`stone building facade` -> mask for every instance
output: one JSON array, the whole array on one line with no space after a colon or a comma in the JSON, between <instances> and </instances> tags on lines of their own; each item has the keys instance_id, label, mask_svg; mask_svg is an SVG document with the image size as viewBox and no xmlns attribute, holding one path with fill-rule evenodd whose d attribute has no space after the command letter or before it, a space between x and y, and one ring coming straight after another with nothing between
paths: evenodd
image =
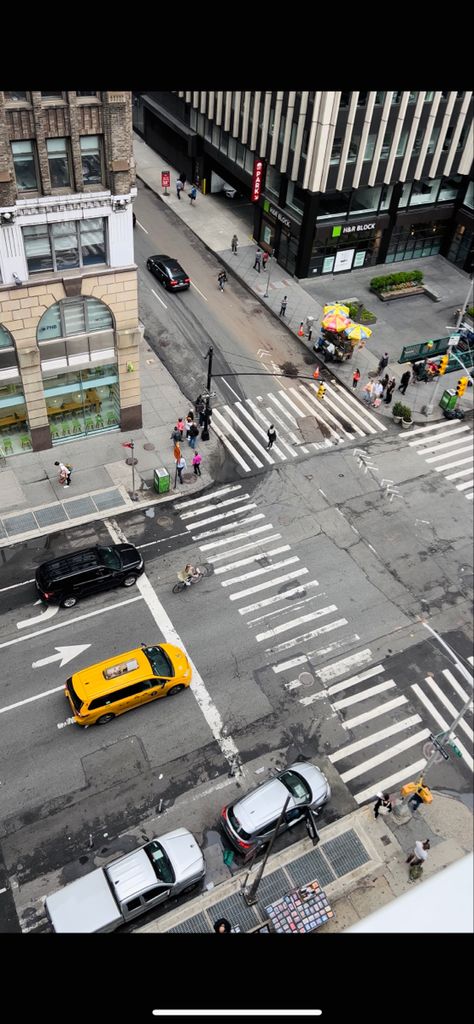
<instances>
[{"instance_id":1,"label":"stone building facade","mask_svg":"<svg viewBox=\"0 0 474 1024\"><path fill-rule=\"evenodd\" d=\"M127 431L141 427L137 275L133 250L133 200L136 196L130 93L26 93L0 93L0 447L6 456L26 450L40 450L84 436L119 429Z\"/></svg>"}]
</instances>

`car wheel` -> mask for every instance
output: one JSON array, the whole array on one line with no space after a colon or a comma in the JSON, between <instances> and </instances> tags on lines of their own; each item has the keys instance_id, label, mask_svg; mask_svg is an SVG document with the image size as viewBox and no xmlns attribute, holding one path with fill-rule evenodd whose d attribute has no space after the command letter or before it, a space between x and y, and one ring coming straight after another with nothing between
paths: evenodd
<instances>
[{"instance_id":1,"label":"car wheel","mask_svg":"<svg viewBox=\"0 0 474 1024\"><path fill-rule=\"evenodd\" d=\"M123 586L125 587L129 587L135 584L136 582L136 576L131 574L131 575L126 576L123 582Z\"/></svg>"},{"instance_id":2,"label":"car wheel","mask_svg":"<svg viewBox=\"0 0 474 1024\"><path fill-rule=\"evenodd\" d=\"M70 608L76 605L78 599L72 595L68 595L63 597L60 602L62 607Z\"/></svg>"},{"instance_id":3,"label":"car wheel","mask_svg":"<svg viewBox=\"0 0 474 1024\"><path fill-rule=\"evenodd\" d=\"M172 696L178 693L185 688L183 684L178 684L168 690L167 695L168 696Z\"/></svg>"},{"instance_id":4,"label":"car wheel","mask_svg":"<svg viewBox=\"0 0 474 1024\"><path fill-rule=\"evenodd\" d=\"M105 724L109 722L114 719L115 715L113 713L109 713L102 716L98 719L96 724Z\"/></svg>"}]
</instances>

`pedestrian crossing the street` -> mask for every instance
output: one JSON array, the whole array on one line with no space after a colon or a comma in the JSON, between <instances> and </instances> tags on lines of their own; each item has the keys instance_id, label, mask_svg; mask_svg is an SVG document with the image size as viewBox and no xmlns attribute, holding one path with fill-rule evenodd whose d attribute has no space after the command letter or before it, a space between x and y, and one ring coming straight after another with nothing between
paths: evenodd
<instances>
[{"instance_id":1,"label":"pedestrian crossing the street","mask_svg":"<svg viewBox=\"0 0 474 1024\"><path fill-rule=\"evenodd\" d=\"M473 437L471 427L458 420L452 420L416 428L410 433L409 446L415 449L418 453L435 472L442 473L467 500L473 500L474 489Z\"/></svg>"},{"instance_id":2,"label":"pedestrian crossing the street","mask_svg":"<svg viewBox=\"0 0 474 1024\"><path fill-rule=\"evenodd\" d=\"M332 716L337 719L348 739L328 756L359 805L373 798L378 791L400 788L403 783L420 775L427 761L426 746L430 735L447 730L472 692L465 679L458 679L454 670L444 669L439 678L427 673L423 684L417 682L402 691L384 664L374 659L371 649L353 650L361 638L340 612L332 594L327 593L298 556L241 485L235 483L175 505L191 540L198 544L202 562L212 565L213 575L242 618L265 657L265 663L287 693L317 720L318 704L329 702ZM455 729L455 741L465 764L473 771L472 744L472 723L466 715Z\"/></svg>"},{"instance_id":3,"label":"pedestrian crossing the street","mask_svg":"<svg viewBox=\"0 0 474 1024\"><path fill-rule=\"evenodd\" d=\"M317 399L317 386L311 382L303 384L295 382L295 386L289 386L276 392L213 408L212 429L244 473L292 461L302 454L307 455L382 432L388 428L375 414L364 408L356 398L336 382L326 385L324 399ZM317 441L306 441L301 422L309 417L313 418L313 424L319 428ZM272 448L267 452L267 430L273 422L277 433L277 439Z\"/></svg>"}]
</instances>

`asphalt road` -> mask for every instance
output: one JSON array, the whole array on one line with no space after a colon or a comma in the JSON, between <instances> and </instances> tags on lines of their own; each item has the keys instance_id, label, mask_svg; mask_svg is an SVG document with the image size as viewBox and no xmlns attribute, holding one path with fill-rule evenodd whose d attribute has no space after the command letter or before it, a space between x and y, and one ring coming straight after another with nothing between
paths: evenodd
<instances>
[{"instance_id":1,"label":"asphalt road","mask_svg":"<svg viewBox=\"0 0 474 1024\"><path fill-rule=\"evenodd\" d=\"M469 693L472 582L472 508L463 493L408 446L403 435L391 430L363 438L366 460L357 457L356 442L301 454L243 479L229 458L226 480L195 499L184 497L147 515L140 511L1 550L0 653L2 664L0 707L0 930L44 930L43 896L97 865L172 827L187 825L205 847L208 885L236 869L223 864L219 824L220 806L299 757L314 759L329 776L333 793L322 820L335 820L385 787L394 792L423 765L430 736L452 720ZM136 212L149 234L136 227L141 311L150 342L191 398L202 388L202 357L211 342L216 349L216 368L270 367L290 360L304 373L303 357L285 331L240 286L231 282L223 296L216 289L216 261L151 193L141 190ZM62 686L70 672L143 643L174 642L185 649L194 666L192 689L133 711L104 726L85 729L72 725ZM135 543L145 556L146 573L132 590L115 590L51 613L37 604L33 582L36 565L58 552L123 538ZM461 754L435 764L431 785L468 798L472 788L472 715L455 733ZM161 250L178 257L196 285L185 294L167 295L143 268L146 256ZM188 561L208 566L209 577L180 595L171 594L177 570ZM461 673L422 624L423 616L463 658ZM238 395L256 396L268 380L245 376L231 383ZM217 403L230 400L228 385L216 379ZM280 846L300 837L299 827L277 841ZM386 491L387 479L398 490L395 496Z\"/></svg>"}]
</instances>

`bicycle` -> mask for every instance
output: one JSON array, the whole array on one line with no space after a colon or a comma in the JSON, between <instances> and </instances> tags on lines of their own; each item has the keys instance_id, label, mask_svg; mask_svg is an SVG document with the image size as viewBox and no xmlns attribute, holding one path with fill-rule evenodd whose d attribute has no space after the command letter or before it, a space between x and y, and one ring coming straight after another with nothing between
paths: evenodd
<instances>
[{"instance_id":1,"label":"bicycle","mask_svg":"<svg viewBox=\"0 0 474 1024\"><path fill-rule=\"evenodd\" d=\"M190 577L190 581L191 585L198 583L202 579L209 575L207 566L196 566L196 574ZM173 586L172 591L175 594L179 593L184 590L188 589L186 583L180 580Z\"/></svg>"}]
</instances>

